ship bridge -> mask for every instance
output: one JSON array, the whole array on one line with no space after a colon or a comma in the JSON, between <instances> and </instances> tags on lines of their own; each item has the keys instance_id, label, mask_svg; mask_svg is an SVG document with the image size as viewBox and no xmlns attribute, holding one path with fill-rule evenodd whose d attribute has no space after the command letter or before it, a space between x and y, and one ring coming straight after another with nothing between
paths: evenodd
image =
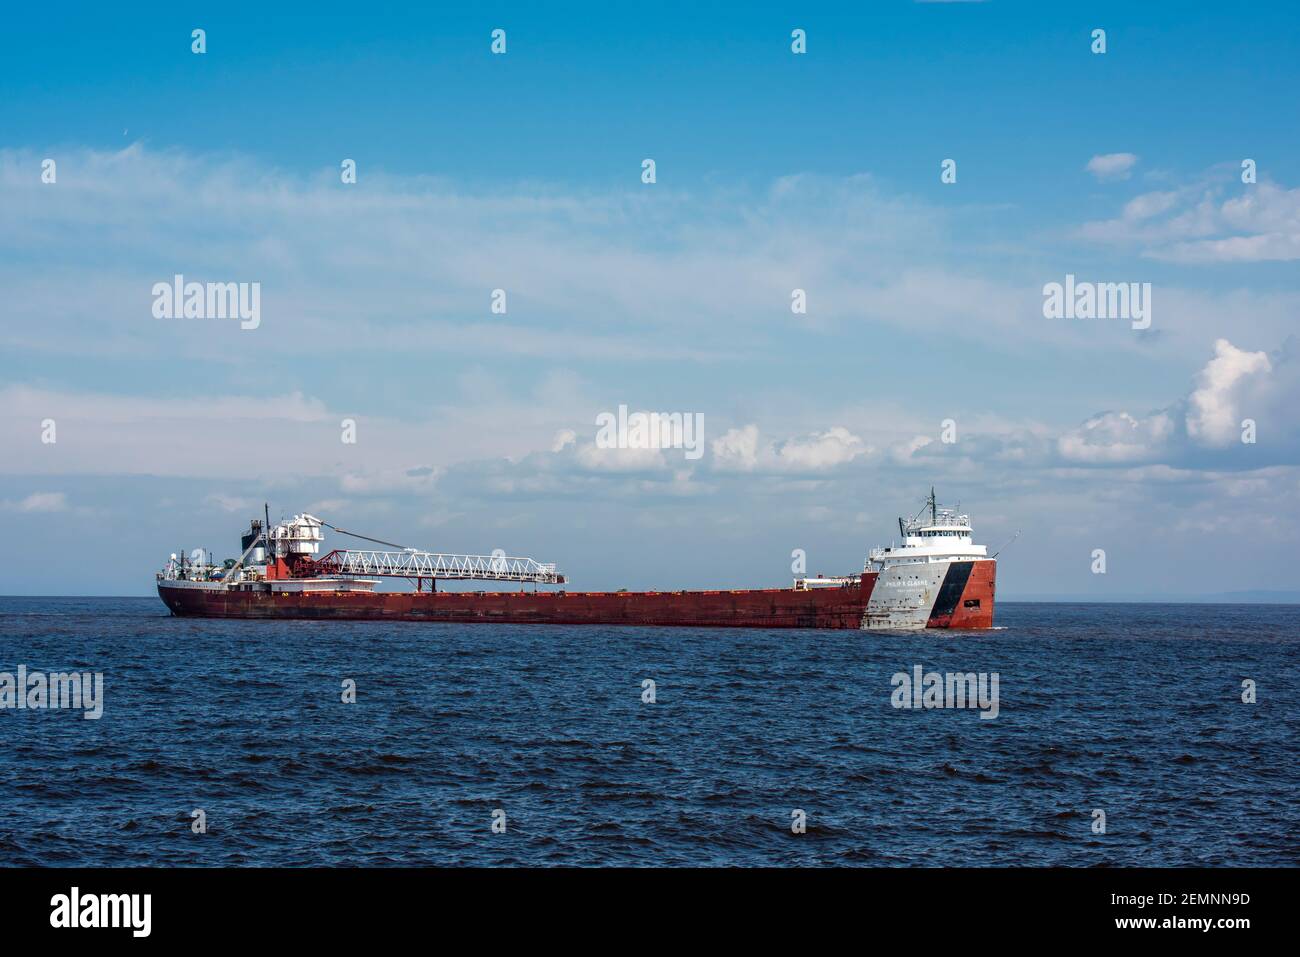
<instances>
[{"instance_id":1,"label":"ship bridge","mask_svg":"<svg viewBox=\"0 0 1300 957\"><path fill-rule=\"evenodd\" d=\"M927 522L914 521L903 524L900 529L905 538L931 539L941 537L964 537L969 539L973 531L970 523L969 516L965 514L958 514L955 509L936 506L933 517Z\"/></svg>"},{"instance_id":2,"label":"ship bridge","mask_svg":"<svg viewBox=\"0 0 1300 957\"><path fill-rule=\"evenodd\" d=\"M891 565L910 563L920 563L987 558L987 546L973 544L973 531L969 516L951 508L937 505L933 488L924 509L911 520L899 518L899 529L903 540L902 544L872 549L865 566L867 570L880 570Z\"/></svg>"}]
</instances>

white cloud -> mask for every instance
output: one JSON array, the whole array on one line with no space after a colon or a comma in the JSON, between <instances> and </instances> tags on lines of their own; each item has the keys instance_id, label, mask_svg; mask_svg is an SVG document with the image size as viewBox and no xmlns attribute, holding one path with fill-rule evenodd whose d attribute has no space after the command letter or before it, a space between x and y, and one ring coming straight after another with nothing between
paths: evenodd
<instances>
[{"instance_id":1,"label":"white cloud","mask_svg":"<svg viewBox=\"0 0 1300 957\"><path fill-rule=\"evenodd\" d=\"M739 428L732 428L710 445L714 459L712 466L715 470L749 472L760 470L787 473L815 473L829 470L869 454L872 450L861 438L842 426L834 426L822 432L815 432L778 441L762 441L757 425L749 424Z\"/></svg>"},{"instance_id":2,"label":"white cloud","mask_svg":"<svg viewBox=\"0 0 1300 957\"><path fill-rule=\"evenodd\" d=\"M1134 154L1125 152L1095 155L1090 159L1085 168L1099 180L1127 179L1139 158Z\"/></svg>"},{"instance_id":3,"label":"white cloud","mask_svg":"<svg viewBox=\"0 0 1300 957\"><path fill-rule=\"evenodd\" d=\"M1175 206L1178 201L1178 192L1152 192L1139 195L1125 204L1123 211L1123 219L1130 222L1148 219L1166 212Z\"/></svg>"},{"instance_id":4,"label":"white cloud","mask_svg":"<svg viewBox=\"0 0 1300 957\"><path fill-rule=\"evenodd\" d=\"M1153 254L1154 258L1186 264L1240 262L1289 261L1300 259L1300 232L1294 232L1212 239L1172 244Z\"/></svg>"},{"instance_id":5,"label":"white cloud","mask_svg":"<svg viewBox=\"0 0 1300 957\"><path fill-rule=\"evenodd\" d=\"M256 476L269 478L347 475L350 488L357 490L387 481L391 486L412 465L440 466L480 457L522 455L545 446L558 427L585 415L592 402L582 397L580 385L550 378L521 396L504 394L471 375L458 390L452 383L432 397L416 417L366 416L329 408L323 399L298 393L265 396L224 394L140 397L15 386L0 388L0 444L9 451L0 461L0 474L148 474L210 478ZM35 425L48 417L57 423L58 443L44 445ZM356 420L356 444L342 444L341 422L347 417Z\"/></svg>"},{"instance_id":6,"label":"white cloud","mask_svg":"<svg viewBox=\"0 0 1300 957\"><path fill-rule=\"evenodd\" d=\"M1224 338L1215 341L1215 355L1199 374L1196 388L1190 396L1187 417L1187 432L1192 440L1206 446L1221 448L1240 442L1242 420L1245 416L1245 400L1248 395L1258 394L1260 381L1274 370L1265 352L1248 352L1237 348Z\"/></svg>"},{"instance_id":7,"label":"white cloud","mask_svg":"<svg viewBox=\"0 0 1300 957\"><path fill-rule=\"evenodd\" d=\"M369 469L347 472L340 477L339 486L342 491L354 494L428 493L433 490L443 470L428 464L397 469Z\"/></svg>"},{"instance_id":8,"label":"white cloud","mask_svg":"<svg viewBox=\"0 0 1300 957\"><path fill-rule=\"evenodd\" d=\"M664 450L652 448L637 448L599 447L593 442L586 442L576 447L575 459L586 469L601 472L630 473L669 469L668 455L684 456L684 452L680 450Z\"/></svg>"},{"instance_id":9,"label":"white cloud","mask_svg":"<svg viewBox=\"0 0 1300 957\"><path fill-rule=\"evenodd\" d=\"M1106 337L1074 324L1041 322L1041 283L1006 274L1006 263L1028 261L1024 246L962 242L961 227L970 207L940 208L914 196L889 196L871 176L791 175L764 185L713 185L691 192L564 189L532 183L478 190L431 178L368 174L363 190L339 189L336 176L305 177L243 159L132 147L117 153L69 150L57 188L38 183L39 154L0 149L0 182L7 208L0 222L0 277L10 321L0 326L0 347L33 369L53 356L203 363L204 379L195 389L221 397L265 389L248 358L292 362L302 393L326 394L313 380L355 369L357 361L381 362L396 376L384 400L428 411L428 380L401 368L422 360L435 364L475 357L496 366L504 355L608 369L635 363L738 364L788 348L791 289L807 289L810 312L798 320L803 340L830 348L870 327L1023 351L1046 345L1082 349L1150 349L1138 336ZM1258 202L1197 211L1186 224L1183 191L1132 199L1118 220L1083 226L1084 237L1119 244L1148 242L1168 256L1288 257L1287 216L1261 183ZM216 320L155 320L149 312L151 284L180 270L190 278L262 282L262 325L250 333ZM1165 342L1182 351L1221 331L1221 305L1200 292ZM500 428L461 406L472 419L449 440L484 454L518 454L540 443L492 441ZM1269 228L1256 239L1192 249L1176 243L1215 239L1215 219ZM1257 289L1251 311L1267 319L1291 293ZM488 291L506 286L509 314L488 314ZM1172 303L1180 291L1165 285L1159 300Z\"/></svg>"},{"instance_id":10,"label":"white cloud","mask_svg":"<svg viewBox=\"0 0 1300 957\"><path fill-rule=\"evenodd\" d=\"M856 283L895 275L909 246L934 253L946 245L945 212L914 199L890 199L867 177L790 176L769 189L715 186L694 194L662 187L649 192L567 190L531 183L477 191L427 177L368 176L364 189L340 190L335 176L310 178L259 165L250 159L158 152L136 145L118 152L68 151L59 161L66 173L54 189L28 174L40 165L40 154L0 149L0 186L6 194L6 215L0 222L0 250L23 254L0 260L9 314L30 320L0 330L10 348L51 349L37 327L56 321L68 332L56 348L109 354L241 360L252 350L310 358L333 353L466 353L570 359L734 361L745 354L732 332L738 324L784 323L793 286L816 289L819 319L856 315ZM260 281L263 323L254 333L212 320L157 320L149 313L151 285L179 271L196 281ZM509 314L490 316L488 292L505 282Z\"/></svg>"},{"instance_id":11,"label":"white cloud","mask_svg":"<svg viewBox=\"0 0 1300 957\"><path fill-rule=\"evenodd\" d=\"M8 501L0 502L0 507L9 512L57 512L68 511L68 495L61 492L33 492L17 502Z\"/></svg>"},{"instance_id":12,"label":"white cloud","mask_svg":"<svg viewBox=\"0 0 1300 957\"><path fill-rule=\"evenodd\" d=\"M1059 437L1056 444L1061 458L1069 462L1102 465L1150 463L1178 464L1203 460L1206 453L1218 452L1231 456L1244 454L1243 420L1251 418L1265 434L1264 446L1241 464L1257 467L1270 461L1289 461L1300 452L1293 410L1300 397L1300 375L1285 348L1272 360L1265 352L1240 349L1224 338L1214 343L1214 355L1197 374L1194 387L1187 396L1164 409L1141 416L1122 411L1100 413Z\"/></svg>"},{"instance_id":13,"label":"white cloud","mask_svg":"<svg viewBox=\"0 0 1300 957\"><path fill-rule=\"evenodd\" d=\"M26 513L47 513L62 512L68 509L66 494L61 492L35 492L16 502L6 500L3 504L4 510Z\"/></svg>"},{"instance_id":14,"label":"white cloud","mask_svg":"<svg viewBox=\"0 0 1300 957\"><path fill-rule=\"evenodd\" d=\"M752 471L758 466L759 443L759 431L757 425L749 424L739 428L732 428L710 444L714 459L714 467L720 470Z\"/></svg>"},{"instance_id":15,"label":"white cloud","mask_svg":"<svg viewBox=\"0 0 1300 957\"><path fill-rule=\"evenodd\" d=\"M888 195L871 176L787 175L767 185L712 185L696 191L563 190L534 183L478 191L441 180L370 173L362 190L340 190L335 178L300 176L243 159L154 151L136 146L117 153L72 151L66 160L78 173L50 189L28 174L39 155L0 149L0 187L6 192L6 215L1 221L0 276L14 322L0 328L0 345L20 355L75 354L224 363L235 380L251 352L270 357L292 356L305 375L343 358L480 356L495 364L503 354L558 361L737 363L780 347L789 331L791 289L807 289L810 310L799 322L808 337L860 329L865 322L966 341L1058 342L1073 335L1066 325L1024 321L1039 310L1031 283L979 271L985 259L957 236L966 208L939 208L918 197ZM261 326L251 333L219 320L157 320L150 313L150 288L179 270L191 280L257 281L262 284ZM509 313L489 315L489 290L505 286ZM67 333L55 343L41 331L52 322ZM997 247L987 260L1000 269L1008 250Z\"/></svg>"},{"instance_id":16,"label":"white cloud","mask_svg":"<svg viewBox=\"0 0 1300 957\"><path fill-rule=\"evenodd\" d=\"M787 440L776 447L777 460L784 466L797 471L819 471L846 463L861 455L867 454L870 450L860 438L842 427L836 426L824 432Z\"/></svg>"},{"instance_id":17,"label":"white cloud","mask_svg":"<svg viewBox=\"0 0 1300 957\"><path fill-rule=\"evenodd\" d=\"M1104 412L1090 418L1078 428L1061 436L1058 441L1059 452L1066 461L1096 464L1126 464L1155 460L1172 436L1174 424L1170 416L1163 412L1139 419L1126 412Z\"/></svg>"},{"instance_id":18,"label":"white cloud","mask_svg":"<svg viewBox=\"0 0 1300 957\"><path fill-rule=\"evenodd\" d=\"M1220 180L1208 180L1176 190L1144 193L1128 201L1118 218L1085 223L1078 235L1096 242L1140 247L1146 257L1179 264L1284 261L1300 260L1300 188L1286 189L1269 182L1225 187Z\"/></svg>"},{"instance_id":19,"label":"white cloud","mask_svg":"<svg viewBox=\"0 0 1300 957\"><path fill-rule=\"evenodd\" d=\"M933 444L934 439L927 436L915 436L909 440L894 445L890 450L890 454L893 460L901 464L908 464L914 461L916 454Z\"/></svg>"}]
</instances>

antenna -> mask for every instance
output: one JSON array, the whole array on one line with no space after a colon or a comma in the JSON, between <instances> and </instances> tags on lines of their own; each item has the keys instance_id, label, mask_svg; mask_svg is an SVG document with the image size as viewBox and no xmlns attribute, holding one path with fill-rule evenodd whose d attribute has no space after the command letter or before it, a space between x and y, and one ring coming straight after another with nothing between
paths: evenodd
<instances>
[{"instance_id":1,"label":"antenna","mask_svg":"<svg viewBox=\"0 0 1300 957\"><path fill-rule=\"evenodd\" d=\"M932 524L937 523L937 504L935 496L935 488L932 486L929 499L929 503L932 514Z\"/></svg>"},{"instance_id":2,"label":"antenna","mask_svg":"<svg viewBox=\"0 0 1300 957\"><path fill-rule=\"evenodd\" d=\"M927 498L922 507L913 517L910 524L916 522L920 519L927 507L929 507L931 503L931 499ZM900 517L900 530L903 530L903 519ZM906 534L904 530L904 535Z\"/></svg>"},{"instance_id":3,"label":"antenna","mask_svg":"<svg viewBox=\"0 0 1300 957\"><path fill-rule=\"evenodd\" d=\"M991 558L996 559L1000 552L1010 546L1019 536L1022 533L1018 530L1000 549L991 556Z\"/></svg>"}]
</instances>

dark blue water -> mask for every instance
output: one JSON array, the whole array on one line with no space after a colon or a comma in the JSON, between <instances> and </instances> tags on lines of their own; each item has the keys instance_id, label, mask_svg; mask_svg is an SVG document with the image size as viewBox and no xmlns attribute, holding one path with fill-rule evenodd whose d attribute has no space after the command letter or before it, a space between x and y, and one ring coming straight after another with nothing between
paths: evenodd
<instances>
[{"instance_id":1,"label":"dark blue water","mask_svg":"<svg viewBox=\"0 0 1300 957\"><path fill-rule=\"evenodd\" d=\"M96 722L70 710L0 710L0 863L8 865L791 865L1295 865L1300 863L1300 637L1296 606L999 605L997 632L881 635L856 632L210 621L170 618L156 599L0 599L0 670L103 671L105 714ZM902 710L891 707L891 676L920 663L926 670L999 673L1000 714L983 721L976 710ZM340 702L343 679L357 682L356 704ZM190 832L195 808L206 812L207 834ZM807 832L791 833L791 811L807 813ZM1240 701L1245 678L1257 682L1257 703ZM642 680L655 680L657 703L642 703ZM1093 809L1105 810L1107 833L1093 834ZM505 811L505 834L491 831L495 809Z\"/></svg>"}]
</instances>

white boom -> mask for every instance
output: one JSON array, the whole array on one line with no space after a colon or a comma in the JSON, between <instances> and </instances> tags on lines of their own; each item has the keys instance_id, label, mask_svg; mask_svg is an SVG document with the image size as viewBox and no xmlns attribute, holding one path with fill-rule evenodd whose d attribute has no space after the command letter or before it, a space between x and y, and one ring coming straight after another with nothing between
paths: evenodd
<instances>
[{"instance_id":1,"label":"white boom","mask_svg":"<svg viewBox=\"0 0 1300 957\"><path fill-rule=\"evenodd\" d=\"M457 555L410 550L398 552L359 550L337 550L324 558L322 564L328 564L330 573L349 575L380 575L413 578L513 581L556 584L565 581L557 572L555 564L539 563L533 559L500 555Z\"/></svg>"}]
</instances>

